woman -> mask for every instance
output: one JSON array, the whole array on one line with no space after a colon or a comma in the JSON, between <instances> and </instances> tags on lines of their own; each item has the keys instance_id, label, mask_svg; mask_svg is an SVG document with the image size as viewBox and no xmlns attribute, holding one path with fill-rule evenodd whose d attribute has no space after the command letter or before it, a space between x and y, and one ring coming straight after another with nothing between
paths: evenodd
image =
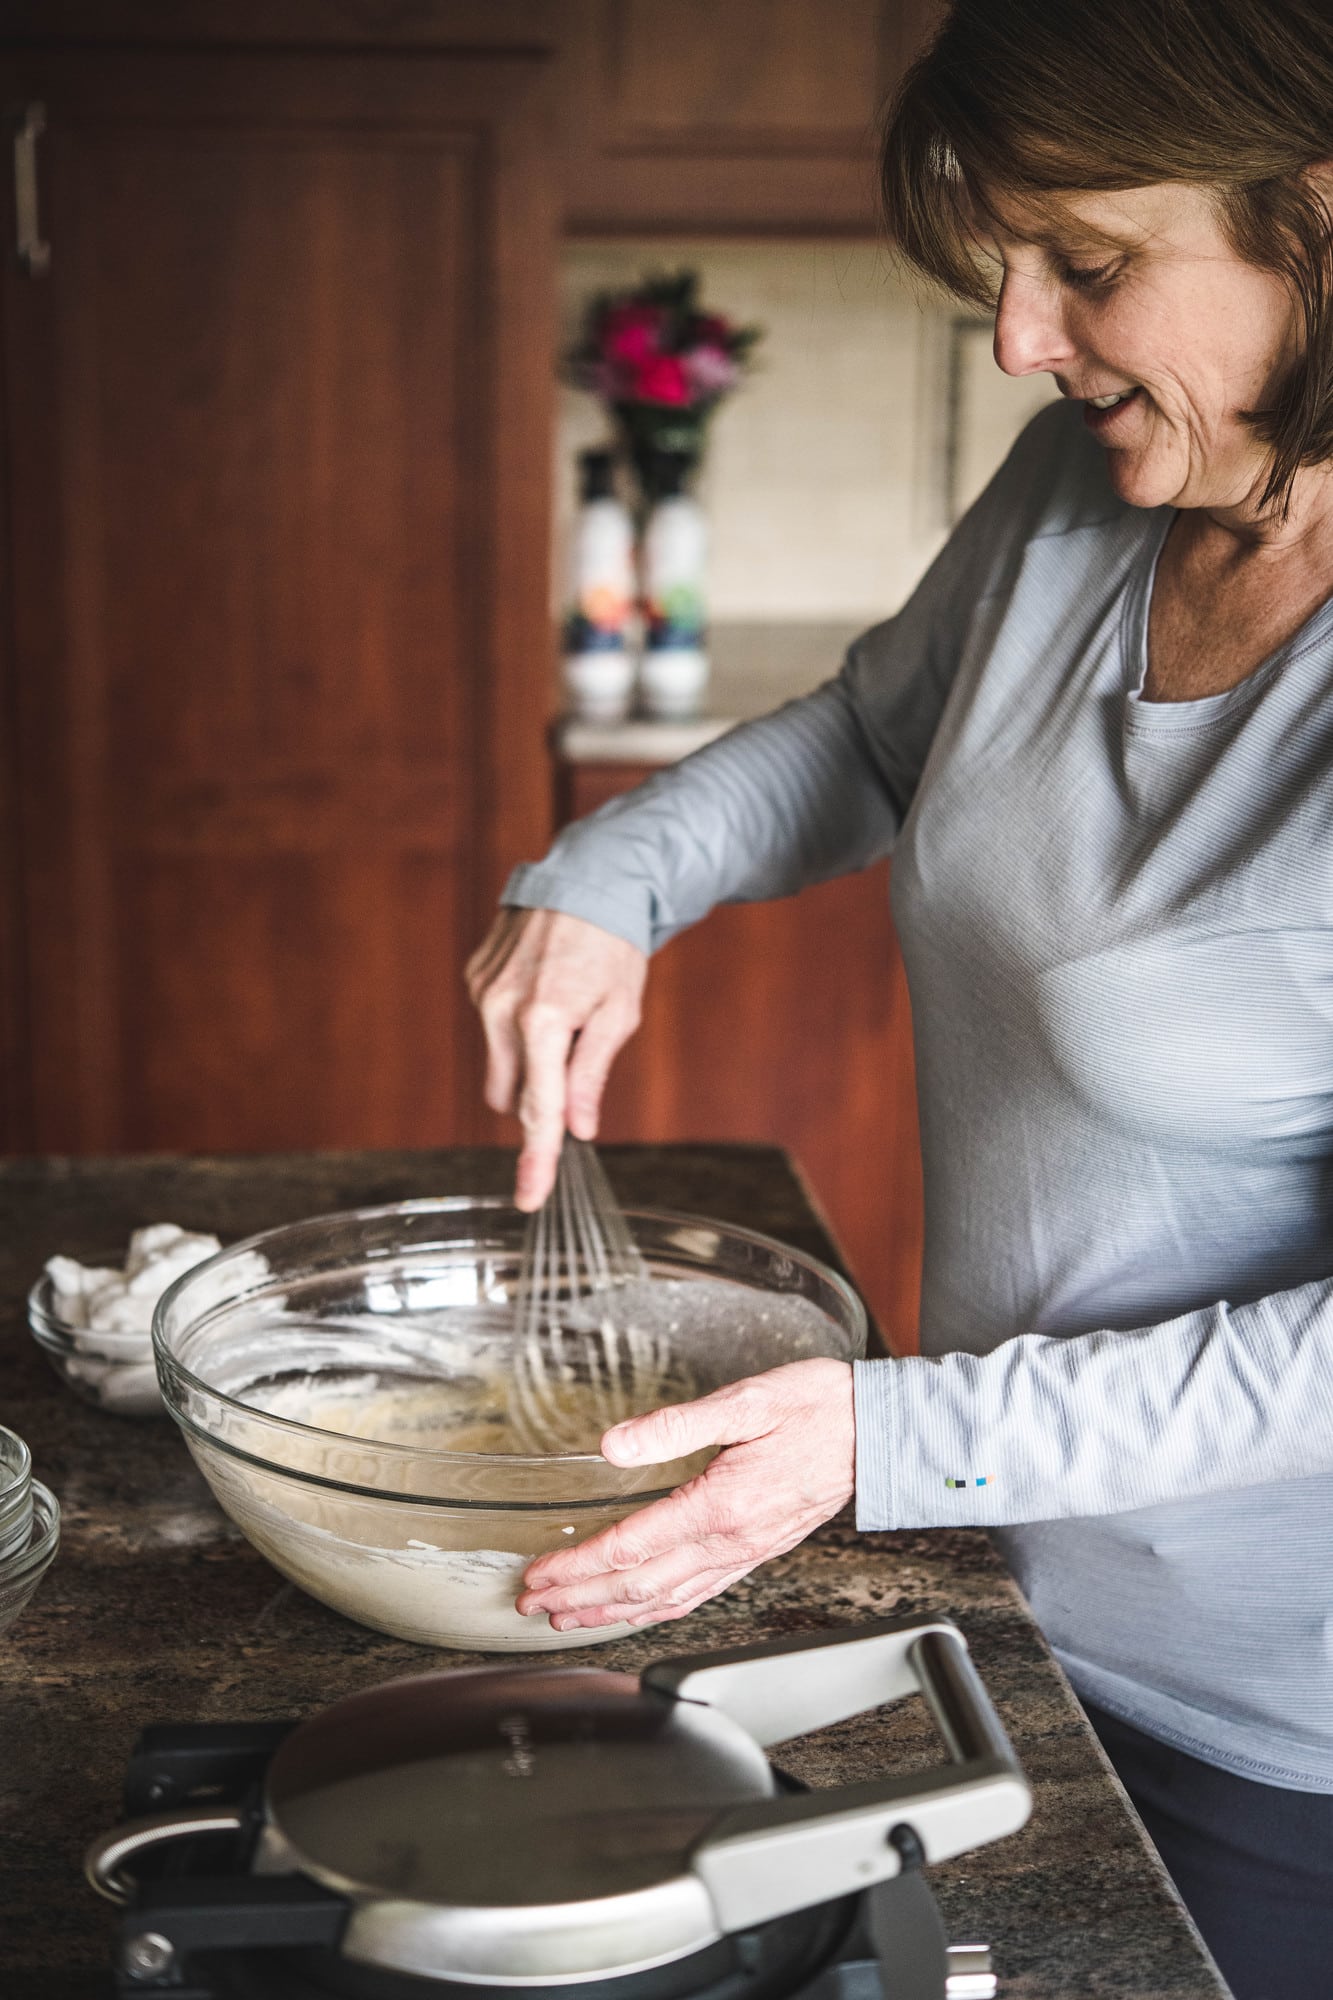
<instances>
[{"instance_id":1,"label":"woman","mask_svg":"<svg viewBox=\"0 0 1333 2000\"><path fill-rule=\"evenodd\" d=\"M541 1201L564 1127L591 1137L608 1065L633 1028L649 950L719 901L780 895L893 852L893 906L913 996L928 1211L920 1359L799 1363L608 1432L605 1454L622 1464L722 1446L701 1480L586 1543L535 1562L519 1607L565 1628L678 1616L828 1518L854 1491L861 1528L991 1525L1238 1996L1285 2000L1333 1981L1333 670L1333 19L1318 0L960 0L895 105L883 155L888 216L904 255L966 297L996 294L996 358L1008 373L1051 373L1065 401L1037 418L900 615L855 643L838 680L715 745L562 835L545 862L516 872L503 914L469 971L490 1041L489 1102L524 1119L520 1201Z\"/></svg>"}]
</instances>

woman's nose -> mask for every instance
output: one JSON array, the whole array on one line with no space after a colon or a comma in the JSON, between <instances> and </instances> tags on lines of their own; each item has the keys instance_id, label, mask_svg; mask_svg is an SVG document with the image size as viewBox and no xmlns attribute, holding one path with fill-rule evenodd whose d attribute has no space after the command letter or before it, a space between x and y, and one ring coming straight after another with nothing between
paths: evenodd
<instances>
[{"instance_id":1,"label":"woman's nose","mask_svg":"<svg viewBox=\"0 0 1333 2000\"><path fill-rule=\"evenodd\" d=\"M1074 349L1064 326L1060 289L1033 275L1009 271L1004 276L997 306L994 339L994 358L1003 372L1015 376L1063 370L1074 356Z\"/></svg>"}]
</instances>

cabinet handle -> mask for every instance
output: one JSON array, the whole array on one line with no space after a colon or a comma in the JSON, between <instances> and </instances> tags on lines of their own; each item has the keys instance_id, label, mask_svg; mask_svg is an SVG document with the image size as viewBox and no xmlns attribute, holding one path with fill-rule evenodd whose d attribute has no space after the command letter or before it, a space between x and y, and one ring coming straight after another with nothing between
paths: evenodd
<instances>
[{"instance_id":1,"label":"cabinet handle","mask_svg":"<svg viewBox=\"0 0 1333 2000\"><path fill-rule=\"evenodd\" d=\"M13 137L16 237L15 248L19 268L30 277L42 276L50 269L51 246L42 237L40 229L37 166L37 139L46 128L45 104L31 101L15 114Z\"/></svg>"}]
</instances>

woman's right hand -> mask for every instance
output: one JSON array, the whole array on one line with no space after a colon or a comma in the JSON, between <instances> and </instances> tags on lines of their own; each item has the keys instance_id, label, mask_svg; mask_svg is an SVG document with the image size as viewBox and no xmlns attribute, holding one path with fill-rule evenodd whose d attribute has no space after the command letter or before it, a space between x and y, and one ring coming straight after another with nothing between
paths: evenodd
<instances>
[{"instance_id":1,"label":"woman's right hand","mask_svg":"<svg viewBox=\"0 0 1333 2000\"><path fill-rule=\"evenodd\" d=\"M646 953L584 919L549 910L504 908L465 969L469 992L481 1015L489 1048L485 1100L497 1113L516 1111L524 1128L515 1199L520 1210L540 1208L553 1185L565 1128L586 1141L596 1137L602 1095L612 1062L638 1024L648 961Z\"/></svg>"}]
</instances>

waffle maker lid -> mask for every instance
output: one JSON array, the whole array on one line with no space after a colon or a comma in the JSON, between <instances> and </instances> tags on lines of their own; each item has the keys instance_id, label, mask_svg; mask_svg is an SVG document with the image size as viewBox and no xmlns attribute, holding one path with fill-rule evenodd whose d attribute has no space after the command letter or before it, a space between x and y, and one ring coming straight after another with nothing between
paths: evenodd
<instances>
[{"instance_id":1,"label":"waffle maker lid","mask_svg":"<svg viewBox=\"0 0 1333 2000\"><path fill-rule=\"evenodd\" d=\"M943 1620L883 1622L657 1664L634 1676L591 1668L512 1666L433 1672L359 1692L291 1730L267 1765L253 1874L309 1879L347 1902L338 1951L354 1964L433 1979L518 1987L622 1977L704 1951L721 1938L885 1882L916 1861L938 1861L1016 1829L1030 1812L1029 1789L956 1629ZM763 1748L917 1690L925 1696L947 1751L940 1767L814 1793L781 1785ZM116 1830L89 1850L89 1878L115 1900L130 1898L126 1867L139 1851L200 1829L189 1807Z\"/></svg>"},{"instance_id":2,"label":"waffle maker lid","mask_svg":"<svg viewBox=\"0 0 1333 2000\"><path fill-rule=\"evenodd\" d=\"M640 1967L701 1948L720 1935L706 1887L690 1865L691 1851L728 1809L777 1796L776 1780L762 1749L743 1727L719 1710L645 1689L633 1675L576 1667L496 1668L428 1674L355 1694L296 1730L280 1747L269 1769L260 1870L295 1868L354 1901L345 1951L373 1962L458 1977L560 1976Z\"/></svg>"}]
</instances>

